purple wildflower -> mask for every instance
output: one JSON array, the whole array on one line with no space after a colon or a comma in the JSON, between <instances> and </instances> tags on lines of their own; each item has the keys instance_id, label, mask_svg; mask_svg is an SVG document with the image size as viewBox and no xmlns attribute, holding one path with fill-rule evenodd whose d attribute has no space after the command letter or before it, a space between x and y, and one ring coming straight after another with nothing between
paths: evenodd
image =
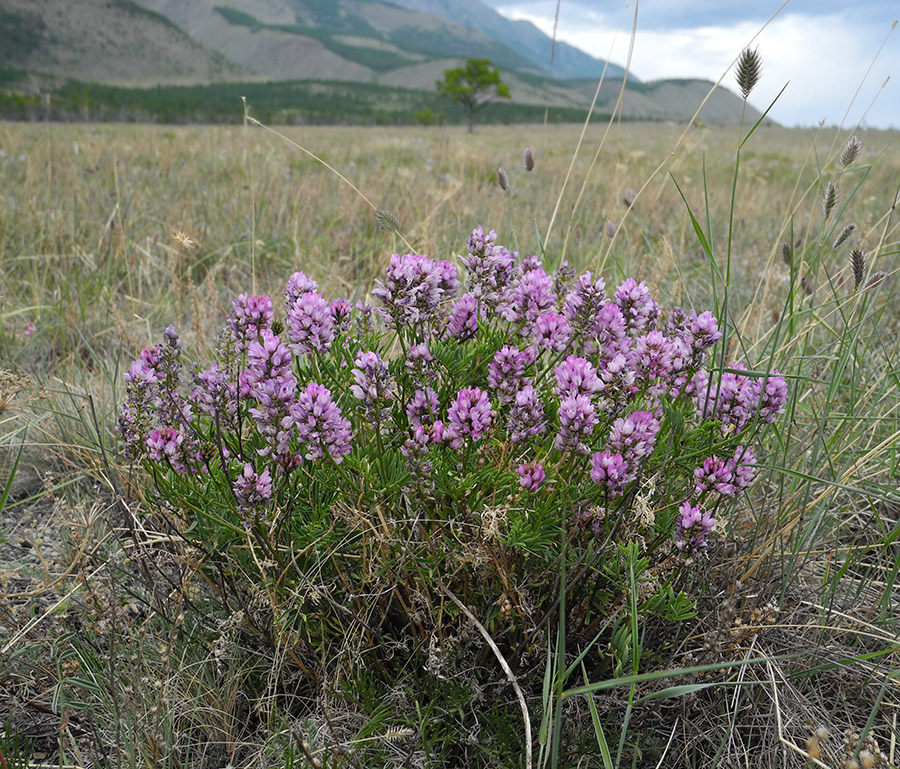
<instances>
[{"instance_id":1,"label":"purple wildflower","mask_svg":"<svg viewBox=\"0 0 900 769\"><path fill-rule=\"evenodd\" d=\"M306 292L297 297L287 312L287 329L289 338L292 343L291 348L296 355L309 355L315 352L328 352L335 337L335 323L329 304L320 294L313 292Z\"/></svg>"},{"instance_id":2,"label":"purple wildflower","mask_svg":"<svg viewBox=\"0 0 900 769\"><path fill-rule=\"evenodd\" d=\"M620 413L626 406L631 397L637 389L635 385L636 376L634 371L629 365L625 354L619 353L606 362L599 375L603 385L603 408L608 414Z\"/></svg>"},{"instance_id":3,"label":"purple wildflower","mask_svg":"<svg viewBox=\"0 0 900 769\"><path fill-rule=\"evenodd\" d=\"M432 437L427 428L420 424L415 430L412 438L408 438L400 449L401 453L406 459L407 467L415 483L412 487L412 491L421 491L424 485L431 486L427 482L431 474L432 464L427 458L429 447L432 442Z\"/></svg>"},{"instance_id":4,"label":"purple wildflower","mask_svg":"<svg viewBox=\"0 0 900 769\"><path fill-rule=\"evenodd\" d=\"M695 479L694 493L701 494L713 490L730 497L736 495L737 489L733 482L733 463L725 461L714 455L705 459L703 466L695 469L693 474Z\"/></svg>"},{"instance_id":5,"label":"purple wildflower","mask_svg":"<svg viewBox=\"0 0 900 769\"><path fill-rule=\"evenodd\" d=\"M149 364L148 359L157 361L156 348L149 348L141 353L141 357L133 362L124 376L126 383L126 397L118 419L117 429L123 439L125 457L134 460L141 457L146 448L146 440L157 419L153 406L158 386L159 378L153 365Z\"/></svg>"},{"instance_id":6,"label":"purple wildflower","mask_svg":"<svg viewBox=\"0 0 900 769\"><path fill-rule=\"evenodd\" d=\"M455 297L459 287L459 281L456 266L451 262L447 260L436 260L435 263L439 278L439 287L442 293L442 300L446 301Z\"/></svg>"},{"instance_id":7,"label":"purple wildflower","mask_svg":"<svg viewBox=\"0 0 900 769\"><path fill-rule=\"evenodd\" d=\"M755 479L757 471L756 465L758 460L755 452L751 449L739 444L728 464L733 472L733 481L737 489L744 490L750 487Z\"/></svg>"},{"instance_id":8,"label":"purple wildflower","mask_svg":"<svg viewBox=\"0 0 900 769\"><path fill-rule=\"evenodd\" d=\"M291 369L292 358L288 347L282 343L279 337L269 330L265 330L261 335L261 341L255 341L250 344L247 354L247 366L240 376L240 394L241 398L254 397L254 388L258 382L269 379L277 380L294 378Z\"/></svg>"},{"instance_id":9,"label":"purple wildflower","mask_svg":"<svg viewBox=\"0 0 900 769\"><path fill-rule=\"evenodd\" d=\"M295 433L291 417L297 390L296 378L291 370L291 354L287 347L275 334L267 330L262 335L262 342L254 342L249 346L247 367L241 375L240 384L240 396L253 398L257 404L248 410L259 432L265 439L268 446L258 452L260 456L272 456L283 468L288 469L299 464L299 458L291 449L291 441Z\"/></svg>"},{"instance_id":10,"label":"purple wildflower","mask_svg":"<svg viewBox=\"0 0 900 769\"><path fill-rule=\"evenodd\" d=\"M523 325L522 334L529 334L534 322L542 312L554 306L557 297L552 293L552 278L539 268L535 268L526 272L517 280L506 294L503 303L503 316L507 321Z\"/></svg>"},{"instance_id":11,"label":"purple wildflower","mask_svg":"<svg viewBox=\"0 0 900 769\"><path fill-rule=\"evenodd\" d=\"M227 323L234 345L238 352L242 352L246 350L249 343L257 340L262 331L271 327L274 316L272 301L268 296L252 296L242 293L233 301L232 310L228 318Z\"/></svg>"},{"instance_id":12,"label":"purple wildflower","mask_svg":"<svg viewBox=\"0 0 900 769\"><path fill-rule=\"evenodd\" d=\"M771 423L776 419L777 415L783 412L787 402L788 394L786 381L776 370L770 373L767 377L750 380L741 390L738 396L738 400L748 418L752 418L758 410L760 422Z\"/></svg>"},{"instance_id":13,"label":"purple wildflower","mask_svg":"<svg viewBox=\"0 0 900 769\"><path fill-rule=\"evenodd\" d=\"M633 336L647 330L652 329L659 314L659 306L650 296L650 292L643 280L639 283L632 278L626 278L617 288L615 292L615 301L622 311L629 334Z\"/></svg>"},{"instance_id":14,"label":"purple wildflower","mask_svg":"<svg viewBox=\"0 0 900 769\"><path fill-rule=\"evenodd\" d=\"M158 371L160 349L157 345L142 349L140 356L140 360L143 365L155 371Z\"/></svg>"},{"instance_id":15,"label":"purple wildflower","mask_svg":"<svg viewBox=\"0 0 900 769\"><path fill-rule=\"evenodd\" d=\"M467 241L467 247L470 255L475 255L482 256L492 253L492 249L497 247L494 245L497 235L496 231L492 230L487 234L485 234L481 225L478 225L472 232Z\"/></svg>"},{"instance_id":16,"label":"purple wildflower","mask_svg":"<svg viewBox=\"0 0 900 769\"><path fill-rule=\"evenodd\" d=\"M545 479L545 472L541 463L537 462L522 464L517 468L521 486L528 491L536 491Z\"/></svg>"},{"instance_id":17,"label":"purple wildflower","mask_svg":"<svg viewBox=\"0 0 900 769\"><path fill-rule=\"evenodd\" d=\"M481 440L490 429L494 421L495 413L492 409L487 393L476 387L469 387L460 391L448 410L448 435L451 447L458 450L464 443L464 438L469 438L473 441Z\"/></svg>"},{"instance_id":18,"label":"purple wildflower","mask_svg":"<svg viewBox=\"0 0 900 769\"><path fill-rule=\"evenodd\" d=\"M152 460L161 462L166 461L172 469L179 473L188 473L188 464L191 460L186 452L192 443L186 441L185 437L181 432L170 426L155 429L146 439L146 444L149 456Z\"/></svg>"},{"instance_id":19,"label":"purple wildflower","mask_svg":"<svg viewBox=\"0 0 900 769\"><path fill-rule=\"evenodd\" d=\"M603 383L599 378L596 371L589 361L584 358L574 356L570 356L555 369L556 385L556 393L561 397L584 394L590 397L595 393L603 389Z\"/></svg>"},{"instance_id":20,"label":"purple wildflower","mask_svg":"<svg viewBox=\"0 0 900 769\"><path fill-rule=\"evenodd\" d=\"M447 324L445 334L447 338L457 339L460 341L464 341L476 335L479 327L479 318L484 321L484 311L479 302L473 294L467 293L453 303Z\"/></svg>"},{"instance_id":21,"label":"purple wildflower","mask_svg":"<svg viewBox=\"0 0 900 769\"><path fill-rule=\"evenodd\" d=\"M306 293L319 293L319 287L316 281L310 278L302 272L299 271L292 274L288 280L286 286L284 293L285 299L285 308L288 312L299 297Z\"/></svg>"},{"instance_id":22,"label":"purple wildflower","mask_svg":"<svg viewBox=\"0 0 900 769\"><path fill-rule=\"evenodd\" d=\"M648 411L635 411L625 417L617 419L613 424L607 442L607 449L620 453L628 464L632 465L642 458L652 453L656 437L660 427L658 420Z\"/></svg>"},{"instance_id":23,"label":"purple wildflower","mask_svg":"<svg viewBox=\"0 0 900 769\"><path fill-rule=\"evenodd\" d=\"M687 500L679 508L680 515L676 522L676 531L675 544L678 550L691 554L697 553L707 546L709 536L713 530L715 522L708 510L703 512L699 506L692 506Z\"/></svg>"},{"instance_id":24,"label":"purple wildflower","mask_svg":"<svg viewBox=\"0 0 900 769\"><path fill-rule=\"evenodd\" d=\"M629 353L630 366L641 380L649 385L650 395L660 395L668 391L678 375L685 369L690 353L685 342L678 338L670 339L659 331L652 331L637 338Z\"/></svg>"},{"instance_id":25,"label":"purple wildflower","mask_svg":"<svg viewBox=\"0 0 900 769\"><path fill-rule=\"evenodd\" d=\"M530 271L539 269L543 271L543 266L540 259L536 254L523 259L520 265L519 274L523 275Z\"/></svg>"},{"instance_id":26,"label":"purple wildflower","mask_svg":"<svg viewBox=\"0 0 900 769\"><path fill-rule=\"evenodd\" d=\"M594 333L594 328L598 321L600 311L606 301L605 282L601 276L595 280L589 272L584 272L577 280L565 299L564 314L569 323L576 338L584 342L588 340Z\"/></svg>"},{"instance_id":27,"label":"purple wildflower","mask_svg":"<svg viewBox=\"0 0 900 769\"><path fill-rule=\"evenodd\" d=\"M629 473L627 464L621 454L606 450L599 452L595 452L592 456L592 468L590 472L590 476L594 483L605 486L608 494L613 497L622 495L627 484L632 478Z\"/></svg>"},{"instance_id":28,"label":"purple wildflower","mask_svg":"<svg viewBox=\"0 0 900 769\"><path fill-rule=\"evenodd\" d=\"M389 414L388 404L391 398L393 382L387 365L376 352L360 352L356 359L355 367L352 373L354 382L350 389L355 398L360 401L368 417L377 423L381 423Z\"/></svg>"},{"instance_id":29,"label":"purple wildflower","mask_svg":"<svg viewBox=\"0 0 900 769\"><path fill-rule=\"evenodd\" d=\"M255 472L252 464L246 462L242 471L233 484L233 490L239 506L242 511L248 511L262 507L271 498L273 491L273 485L270 471L266 470L259 474Z\"/></svg>"},{"instance_id":30,"label":"purple wildflower","mask_svg":"<svg viewBox=\"0 0 900 769\"><path fill-rule=\"evenodd\" d=\"M414 381L418 384L422 384L434 380L436 373L434 366L434 359L428 347L425 343L421 343L411 346L407 353L405 364L406 368L412 375Z\"/></svg>"},{"instance_id":31,"label":"purple wildflower","mask_svg":"<svg viewBox=\"0 0 900 769\"><path fill-rule=\"evenodd\" d=\"M479 225L471 234L467 242L469 255L461 259L468 273L469 292L483 303L488 310L493 310L501 299L514 275L515 260L508 250L495 244L496 232L492 229L486 236Z\"/></svg>"},{"instance_id":32,"label":"purple wildflower","mask_svg":"<svg viewBox=\"0 0 900 769\"><path fill-rule=\"evenodd\" d=\"M597 423L597 416L588 394L572 394L563 398L559 407L560 430L555 438L554 447L561 451L572 449L581 454L587 455L589 450L585 442L590 438Z\"/></svg>"},{"instance_id":33,"label":"purple wildflower","mask_svg":"<svg viewBox=\"0 0 900 769\"><path fill-rule=\"evenodd\" d=\"M723 425L731 427L736 431L742 430L749 421L753 413L750 407L748 392L752 384L750 379L742 374L725 371L720 376L718 386L712 384L705 374L698 372L695 394L698 418L702 420L712 418L718 419ZM743 364L736 363L734 369L744 369Z\"/></svg>"},{"instance_id":34,"label":"purple wildflower","mask_svg":"<svg viewBox=\"0 0 900 769\"><path fill-rule=\"evenodd\" d=\"M177 388L180 380L182 345L181 340L173 325L168 325L163 333L163 345L159 348L157 368L163 378L165 386L173 390Z\"/></svg>"},{"instance_id":35,"label":"purple wildflower","mask_svg":"<svg viewBox=\"0 0 900 769\"><path fill-rule=\"evenodd\" d=\"M309 460L321 459L326 451L336 463L340 464L351 449L352 432L350 422L342 416L340 409L333 401L330 391L322 385L312 381L300 395L291 409L291 417L296 428L299 441L305 445L306 452L305 458Z\"/></svg>"},{"instance_id":36,"label":"purple wildflower","mask_svg":"<svg viewBox=\"0 0 900 769\"><path fill-rule=\"evenodd\" d=\"M157 353L155 367L159 381L158 394L155 400L160 424L179 427L191 421L191 405L184 400L178 391L183 366L181 362L182 343L173 326L169 325L164 332L162 345L156 349Z\"/></svg>"},{"instance_id":37,"label":"purple wildflower","mask_svg":"<svg viewBox=\"0 0 900 769\"><path fill-rule=\"evenodd\" d=\"M191 395L191 399L201 412L212 417L229 418L233 417L237 411L237 388L235 384L218 365L214 364L209 367L198 371L194 376L195 386Z\"/></svg>"},{"instance_id":38,"label":"purple wildflower","mask_svg":"<svg viewBox=\"0 0 900 769\"><path fill-rule=\"evenodd\" d=\"M534 358L530 353L521 351L517 348L509 345L504 345L494 356L488 367L488 384L492 391L498 394L501 404L505 404L514 400L515 396L523 386L530 384L530 379L524 378L525 368Z\"/></svg>"},{"instance_id":39,"label":"purple wildflower","mask_svg":"<svg viewBox=\"0 0 900 769\"><path fill-rule=\"evenodd\" d=\"M652 331L635 339L633 347L629 350L629 355L633 368L646 381L669 378L672 367L672 359L671 340L666 337L659 331Z\"/></svg>"},{"instance_id":40,"label":"purple wildflower","mask_svg":"<svg viewBox=\"0 0 900 769\"><path fill-rule=\"evenodd\" d=\"M424 390L419 389L415 391L412 399L406 405L406 411L407 417L411 426L416 427L424 425L430 425L434 423L439 413L439 399L437 393L429 387Z\"/></svg>"},{"instance_id":41,"label":"purple wildflower","mask_svg":"<svg viewBox=\"0 0 900 769\"><path fill-rule=\"evenodd\" d=\"M265 379L255 384L252 394L257 404L249 409L249 414L253 418L258 432L266 440L267 446L257 452L259 456L272 456L285 471L299 465L302 459L292 448L291 443L295 433L292 414L295 404L296 382L292 376L286 379Z\"/></svg>"},{"instance_id":42,"label":"purple wildflower","mask_svg":"<svg viewBox=\"0 0 900 769\"><path fill-rule=\"evenodd\" d=\"M565 351L569 344L572 334L571 326L564 316L554 310L547 310L537 317L533 330L535 343L540 348L561 353Z\"/></svg>"},{"instance_id":43,"label":"purple wildflower","mask_svg":"<svg viewBox=\"0 0 900 769\"><path fill-rule=\"evenodd\" d=\"M346 334L350 329L353 308L348 299L338 299L330 302L329 307L336 334Z\"/></svg>"},{"instance_id":44,"label":"purple wildflower","mask_svg":"<svg viewBox=\"0 0 900 769\"><path fill-rule=\"evenodd\" d=\"M381 314L390 328L399 330L408 328L420 330L425 329L434 320L444 293L445 274L436 261L424 255L412 254L399 255L393 254L384 281L376 281L378 287L371 292L382 302Z\"/></svg>"},{"instance_id":45,"label":"purple wildflower","mask_svg":"<svg viewBox=\"0 0 900 769\"><path fill-rule=\"evenodd\" d=\"M590 333L589 349L595 348L603 358L611 358L620 353L628 353L630 342L627 336L626 322L621 309L618 305L610 302L603 305L598 312Z\"/></svg>"},{"instance_id":46,"label":"purple wildflower","mask_svg":"<svg viewBox=\"0 0 900 769\"><path fill-rule=\"evenodd\" d=\"M671 310L664 323L663 329L665 334L670 338L681 335L686 333L686 326L687 316L682 308L675 306Z\"/></svg>"},{"instance_id":47,"label":"purple wildflower","mask_svg":"<svg viewBox=\"0 0 900 769\"><path fill-rule=\"evenodd\" d=\"M698 352L712 347L723 336L718 329L717 320L712 312L706 311L698 315L692 311L685 321L685 336L694 351Z\"/></svg>"},{"instance_id":48,"label":"purple wildflower","mask_svg":"<svg viewBox=\"0 0 900 769\"><path fill-rule=\"evenodd\" d=\"M513 443L518 443L528 438L543 432L546 426L546 420L544 416L544 406L533 386L527 385L515 395L515 402L511 409L507 423L507 430Z\"/></svg>"}]
</instances>

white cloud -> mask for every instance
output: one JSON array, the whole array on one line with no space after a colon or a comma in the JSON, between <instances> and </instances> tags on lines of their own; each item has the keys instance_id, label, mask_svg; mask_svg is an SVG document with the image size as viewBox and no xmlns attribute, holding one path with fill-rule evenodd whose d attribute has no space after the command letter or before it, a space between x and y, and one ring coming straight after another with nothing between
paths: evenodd
<instances>
[{"instance_id":1,"label":"white cloud","mask_svg":"<svg viewBox=\"0 0 900 769\"><path fill-rule=\"evenodd\" d=\"M787 125L814 125L823 119L829 124L840 124L891 24L863 21L841 13L814 15L782 14L760 32L763 23L742 21L731 24L674 27L666 30L642 28L640 16L631 69L642 80L684 77L697 77L716 81L746 45L758 46L764 64L763 77L750 99L760 109L767 107L787 82L788 87L770 114L774 119ZM869 73L849 113L846 126L854 126L877 95L876 105L866 115L865 124L874 127L900 127L900 30L895 30ZM626 63L632 17L624 15L614 22L607 17L589 18L583 7L568 6L569 15L561 13L556 36L596 57L622 64ZM531 11L538 6L503 7L504 15L530 21L550 35L553 28L553 16ZM728 73L722 83L735 90L733 75ZM894 77L883 90L881 85L889 75Z\"/></svg>"}]
</instances>

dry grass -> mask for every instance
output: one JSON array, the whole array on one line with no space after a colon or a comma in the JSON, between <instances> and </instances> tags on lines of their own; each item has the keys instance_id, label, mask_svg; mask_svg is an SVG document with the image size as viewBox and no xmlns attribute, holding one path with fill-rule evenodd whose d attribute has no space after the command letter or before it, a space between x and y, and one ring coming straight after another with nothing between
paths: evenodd
<instances>
[{"instance_id":1,"label":"dry grass","mask_svg":"<svg viewBox=\"0 0 900 769\"><path fill-rule=\"evenodd\" d=\"M758 486L754 511L727 531L721 561L711 565L695 626L685 633L670 668L723 664L728 688L705 688L635 706L629 727L627 689L594 695L609 729L618 727L664 766L791 766L812 757L827 767L849 766L857 744L877 736L880 766L896 765L897 537L898 353L896 184L900 171L895 132L861 132L863 155L842 175L838 160L848 134L761 128L742 152L736 203L730 203L737 130L694 129L680 142L681 126L617 125L599 151L603 128L592 127L574 164L549 240L544 242L581 127L485 127L470 137L461 129L287 129L285 134L345 174L373 204L399 217L401 234L420 252L451 259L476 223L498 229L499 239L554 266L561 260L602 272L609 284L629 274L658 288L660 302L705 309L722 300L672 174L723 261L728 242L732 255L727 314L736 328L731 355L775 362L794 377L792 409L769 446L773 470ZM326 296L362 296L392 252L406 250L399 236L379 227L373 207L321 165L262 129L0 125L0 294L0 351L6 368L32 376L29 426L5 407L0 412L5 481L23 437L28 445L0 529L6 529L4 606L0 611L0 648L17 656L0 663L0 687L11 706L1 707L50 759L85 764L90 751L108 764L272 765L300 732L317 748L375 739L393 725L324 706L321 722L279 723L280 697L309 697L300 684L286 696L282 673L291 649L237 633L234 614L196 613L207 586L193 554L167 545L142 555L116 529L135 525L107 470L116 450L111 428L125 363L174 321L196 358L209 352L233 295L245 290L277 295L288 274L300 268L317 278ZM884 269L889 276L877 294L859 292L848 248L830 249L838 231L853 220L871 272ZM256 704L241 701L241 685L263 667L272 675L271 695ZM109 694L121 665L137 669L144 689ZM830 178L841 190L828 226L823 229L821 199ZM268 729L249 742L239 723L250 708ZM592 728L587 705L571 705L571 729ZM209 749L187 757L172 747L187 734ZM420 750L382 740L406 765ZM707 683L715 673L704 670L668 683ZM522 169L522 149L534 148L534 172ZM765 657L767 664L728 668L736 660ZM510 174L508 192L495 182L499 165ZM192 633L218 639L211 646L191 645ZM163 623L156 623L150 607L169 604ZM24 548L20 540L42 538L51 548ZM783 242L791 243L793 273L782 260ZM75 644L72 629L95 636ZM45 480L24 467L53 471ZM77 709L94 695L94 710ZM810 741L822 725L830 735Z\"/></svg>"}]
</instances>

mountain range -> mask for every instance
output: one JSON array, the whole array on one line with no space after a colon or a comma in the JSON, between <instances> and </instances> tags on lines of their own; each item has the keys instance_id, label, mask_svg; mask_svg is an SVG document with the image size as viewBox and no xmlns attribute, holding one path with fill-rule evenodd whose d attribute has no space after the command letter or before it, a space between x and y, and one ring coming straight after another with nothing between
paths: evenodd
<instances>
[{"instance_id":1,"label":"mountain range","mask_svg":"<svg viewBox=\"0 0 900 769\"><path fill-rule=\"evenodd\" d=\"M489 58L510 85L514 104L579 109L589 106L598 78L606 78L597 106L601 112L613 109L625 70L547 36L528 22L508 20L480 0L0 0L0 68L6 68L0 86L46 91L67 80L121 87L192 85L237 82L309 81L351 83L431 92L445 71L468 57ZM682 120L692 115L711 85L702 81L663 81L643 84L630 74L622 115L627 118ZM741 112L740 98L720 88L703 110L705 122L734 122Z\"/></svg>"}]
</instances>

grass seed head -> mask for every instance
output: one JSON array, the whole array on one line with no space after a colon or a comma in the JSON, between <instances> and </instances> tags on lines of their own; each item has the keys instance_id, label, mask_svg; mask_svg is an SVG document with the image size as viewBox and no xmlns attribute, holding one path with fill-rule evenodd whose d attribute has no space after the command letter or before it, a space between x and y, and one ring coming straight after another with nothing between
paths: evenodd
<instances>
[{"instance_id":1,"label":"grass seed head","mask_svg":"<svg viewBox=\"0 0 900 769\"><path fill-rule=\"evenodd\" d=\"M859 156L861 149L861 143L857 136L854 135L848 140L843 149L840 156L840 163L843 168L849 167Z\"/></svg>"},{"instance_id":2,"label":"grass seed head","mask_svg":"<svg viewBox=\"0 0 900 769\"><path fill-rule=\"evenodd\" d=\"M850 250L850 261L855 283L854 289L857 290L864 280L866 268L866 253L861 247L857 246Z\"/></svg>"},{"instance_id":3,"label":"grass seed head","mask_svg":"<svg viewBox=\"0 0 900 769\"><path fill-rule=\"evenodd\" d=\"M886 271L879 270L871 275L866 284L865 288L870 289L875 287L879 285L886 277Z\"/></svg>"},{"instance_id":4,"label":"grass seed head","mask_svg":"<svg viewBox=\"0 0 900 769\"><path fill-rule=\"evenodd\" d=\"M396 232L399 232L401 227L401 223L397 215L390 211L379 209L376 213L376 223L379 229Z\"/></svg>"},{"instance_id":5,"label":"grass seed head","mask_svg":"<svg viewBox=\"0 0 900 769\"><path fill-rule=\"evenodd\" d=\"M533 149L530 147L526 147L523 152L523 166L526 172L531 172L534 168L535 162Z\"/></svg>"},{"instance_id":6,"label":"grass seed head","mask_svg":"<svg viewBox=\"0 0 900 769\"><path fill-rule=\"evenodd\" d=\"M781 246L781 255L784 262L788 267L792 267L793 255L793 249L791 243L788 241L784 241Z\"/></svg>"},{"instance_id":7,"label":"grass seed head","mask_svg":"<svg viewBox=\"0 0 900 769\"><path fill-rule=\"evenodd\" d=\"M189 251L194 250L197 246L196 241L195 241L182 231L176 231L172 233L171 237L177 246L185 251Z\"/></svg>"},{"instance_id":8,"label":"grass seed head","mask_svg":"<svg viewBox=\"0 0 900 769\"><path fill-rule=\"evenodd\" d=\"M508 176L506 172L502 167L498 167L497 172L497 182L500 187L503 191L508 191L510 186L509 180Z\"/></svg>"},{"instance_id":9,"label":"grass seed head","mask_svg":"<svg viewBox=\"0 0 900 769\"><path fill-rule=\"evenodd\" d=\"M838 197L838 187L835 181L832 180L828 182L823 199L823 209L824 217L827 221L833 211L836 205Z\"/></svg>"},{"instance_id":10,"label":"grass seed head","mask_svg":"<svg viewBox=\"0 0 900 769\"><path fill-rule=\"evenodd\" d=\"M759 81L761 74L761 59L757 49L752 49L746 48L742 52L738 60L736 79L744 99L746 100L753 89Z\"/></svg>"},{"instance_id":11,"label":"grass seed head","mask_svg":"<svg viewBox=\"0 0 900 769\"><path fill-rule=\"evenodd\" d=\"M849 223L842 228L833 245L833 249L836 249L843 245L856 230L858 226L854 223Z\"/></svg>"}]
</instances>

